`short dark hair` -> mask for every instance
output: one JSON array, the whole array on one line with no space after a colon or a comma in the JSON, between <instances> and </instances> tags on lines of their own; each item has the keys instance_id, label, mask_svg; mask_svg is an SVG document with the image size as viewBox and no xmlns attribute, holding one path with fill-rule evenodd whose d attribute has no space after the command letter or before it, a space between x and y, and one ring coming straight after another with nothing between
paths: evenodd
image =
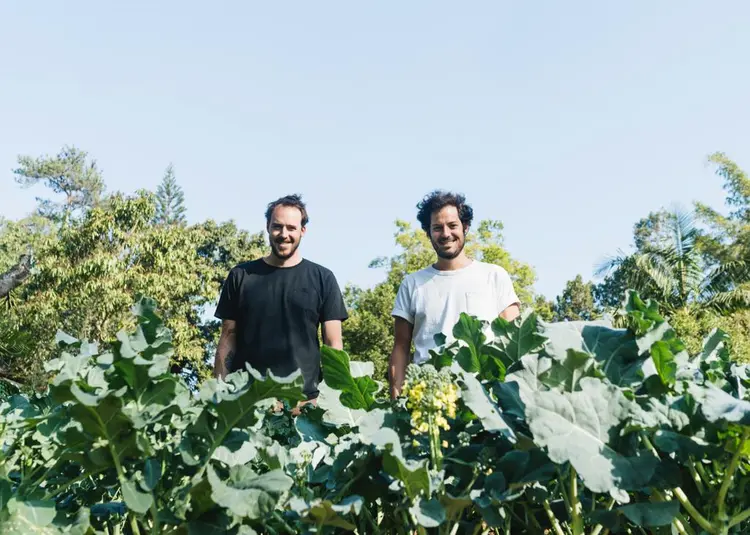
<instances>
[{"instance_id":1,"label":"short dark hair","mask_svg":"<svg viewBox=\"0 0 750 535\"><path fill-rule=\"evenodd\" d=\"M276 207L281 206L293 207L298 209L302 215L302 227L306 226L309 220L309 219L305 203L302 202L301 195L297 194L293 194L284 196L268 204L265 214L267 225L270 225L271 218Z\"/></svg>"},{"instance_id":2,"label":"short dark hair","mask_svg":"<svg viewBox=\"0 0 750 535\"><path fill-rule=\"evenodd\" d=\"M447 206L455 206L458 212L459 218L462 223L465 227L470 227L473 219L473 208L467 203L464 195L440 190L435 190L423 198L417 205L418 212L417 218L420 223L423 230L428 234L430 233L431 215L436 212Z\"/></svg>"}]
</instances>

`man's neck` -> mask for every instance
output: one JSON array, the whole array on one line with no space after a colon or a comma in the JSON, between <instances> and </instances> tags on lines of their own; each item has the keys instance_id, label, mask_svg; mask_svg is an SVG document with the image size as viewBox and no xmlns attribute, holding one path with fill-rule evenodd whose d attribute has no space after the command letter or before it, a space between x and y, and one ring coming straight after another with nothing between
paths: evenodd
<instances>
[{"instance_id":1,"label":"man's neck","mask_svg":"<svg viewBox=\"0 0 750 535\"><path fill-rule=\"evenodd\" d=\"M286 268L295 266L302 262L302 256L296 251L295 254L288 258L280 258L272 253L262 259L266 262L266 263L270 265L275 267Z\"/></svg>"},{"instance_id":2,"label":"man's neck","mask_svg":"<svg viewBox=\"0 0 750 535\"><path fill-rule=\"evenodd\" d=\"M438 257L437 262L432 266L436 269L440 271L452 271L461 269L468 266L473 261L469 258L463 252L458 256L452 259L446 259Z\"/></svg>"}]
</instances>

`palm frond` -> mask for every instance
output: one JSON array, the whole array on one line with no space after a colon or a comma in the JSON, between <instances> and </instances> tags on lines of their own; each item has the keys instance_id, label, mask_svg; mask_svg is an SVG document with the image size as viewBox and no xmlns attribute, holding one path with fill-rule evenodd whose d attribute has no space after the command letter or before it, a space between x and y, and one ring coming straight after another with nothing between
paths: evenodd
<instances>
[{"instance_id":1,"label":"palm frond","mask_svg":"<svg viewBox=\"0 0 750 535\"><path fill-rule=\"evenodd\" d=\"M694 214L690 212L677 209L671 213L670 221L670 225L674 241L673 246L678 256L683 257L689 257L694 251L699 233Z\"/></svg>"},{"instance_id":2,"label":"palm frond","mask_svg":"<svg viewBox=\"0 0 750 535\"><path fill-rule=\"evenodd\" d=\"M664 301L670 300L674 293L675 281L668 264L666 266L661 255L651 253L642 253L634 257L636 270L633 274L634 278L631 283L635 287L645 288L652 287L658 294L657 299Z\"/></svg>"},{"instance_id":3,"label":"palm frond","mask_svg":"<svg viewBox=\"0 0 750 535\"><path fill-rule=\"evenodd\" d=\"M598 278L602 278L612 274L615 271L622 267L628 260L630 256L625 254L622 250L618 250L618 254L606 256L602 261L594 266L594 275Z\"/></svg>"},{"instance_id":4,"label":"palm frond","mask_svg":"<svg viewBox=\"0 0 750 535\"><path fill-rule=\"evenodd\" d=\"M716 266L705 276L702 286L702 294L712 295L731 290L746 282L750 281L750 264L744 260L737 260L726 262Z\"/></svg>"},{"instance_id":5,"label":"palm frond","mask_svg":"<svg viewBox=\"0 0 750 535\"><path fill-rule=\"evenodd\" d=\"M716 293L709 298L703 303L703 307L710 309L722 314L726 314L740 310L750 308L750 289L744 287Z\"/></svg>"}]
</instances>

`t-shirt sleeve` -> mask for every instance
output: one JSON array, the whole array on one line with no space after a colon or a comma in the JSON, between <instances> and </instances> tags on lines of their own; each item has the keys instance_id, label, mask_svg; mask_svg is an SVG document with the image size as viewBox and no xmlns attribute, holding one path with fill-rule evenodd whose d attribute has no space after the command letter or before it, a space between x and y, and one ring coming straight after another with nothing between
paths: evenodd
<instances>
[{"instance_id":1,"label":"t-shirt sleeve","mask_svg":"<svg viewBox=\"0 0 750 535\"><path fill-rule=\"evenodd\" d=\"M326 285L327 289L320 316L320 321L322 322L338 320L343 321L348 318L348 313L337 281L334 275L330 274Z\"/></svg>"},{"instance_id":2,"label":"t-shirt sleeve","mask_svg":"<svg viewBox=\"0 0 750 535\"><path fill-rule=\"evenodd\" d=\"M229 273L222 287L216 310L214 316L220 319L227 320L238 320L239 281L237 272L233 269Z\"/></svg>"},{"instance_id":3,"label":"t-shirt sleeve","mask_svg":"<svg viewBox=\"0 0 750 535\"><path fill-rule=\"evenodd\" d=\"M412 293L408 282L405 278L399 287L392 312L392 316L401 317L414 325L415 312L412 305Z\"/></svg>"},{"instance_id":4,"label":"t-shirt sleeve","mask_svg":"<svg viewBox=\"0 0 750 535\"><path fill-rule=\"evenodd\" d=\"M518 304L520 307L520 300L517 295L511 278L507 271L501 268L496 273L495 279L496 287L496 291L498 302L498 310L501 312L513 304Z\"/></svg>"}]
</instances>

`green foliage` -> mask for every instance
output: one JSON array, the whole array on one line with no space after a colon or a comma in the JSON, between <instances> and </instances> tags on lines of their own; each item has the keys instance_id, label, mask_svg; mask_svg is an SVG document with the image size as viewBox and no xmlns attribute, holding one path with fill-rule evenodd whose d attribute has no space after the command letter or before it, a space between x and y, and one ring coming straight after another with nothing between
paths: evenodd
<instances>
[{"instance_id":1,"label":"green foliage","mask_svg":"<svg viewBox=\"0 0 750 535\"><path fill-rule=\"evenodd\" d=\"M156 214L154 220L157 224L166 225L185 225L186 223L184 200L184 193L176 180L172 163L167 168L164 176L156 192L156 199L157 205Z\"/></svg>"},{"instance_id":2,"label":"green foliage","mask_svg":"<svg viewBox=\"0 0 750 535\"><path fill-rule=\"evenodd\" d=\"M584 282L581 275L577 275L575 278L567 282L565 287L560 295L556 299L553 313L549 320L560 321L568 321L593 320L601 316L601 311L599 307L595 302L595 291L593 282Z\"/></svg>"},{"instance_id":3,"label":"green foliage","mask_svg":"<svg viewBox=\"0 0 750 535\"><path fill-rule=\"evenodd\" d=\"M77 148L66 146L54 157L46 156L35 158L28 156L19 156L18 161L19 166L14 172L18 183L25 187L43 183L55 193L65 196L62 202L38 198L39 204L38 212L43 216L67 224L71 218L83 215L87 210L96 206L100 203L105 186L95 161L88 161L88 153Z\"/></svg>"},{"instance_id":4,"label":"green foliage","mask_svg":"<svg viewBox=\"0 0 750 535\"><path fill-rule=\"evenodd\" d=\"M14 294L14 304L0 326L5 327L1 339L8 340L13 332L34 333L34 338L25 345L22 357L18 355L8 363L8 372L15 377L35 381L41 376L44 359L38 357L54 353L54 334L58 328L82 338L107 339L122 328L134 325L129 316L124 312L139 295L148 295L164 304L162 313L174 336L175 348L172 366L201 375L206 375L207 344L216 339L218 322L205 322L202 317L203 308L215 301L226 273L238 262L261 256L266 248L262 236L241 232L231 223L219 225L211 221L186 228L151 224L156 210L154 195L141 191L137 196L128 197L118 194L109 197L105 206L90 209L79 222L62 228L56 235L36 239L36 274Z\"/></svg>"},{"instance_id":5,"label":"green foliage","mask_svg":"<svg viewBox=\"0 0 750 535\"><path fill-rule=\"evenodd\" d=\"M319 405L306 405L298 417L276 410L278 400L290 407L303 398L300 372L288 377L263 376L251 369L232 373L226 380L208 379L193 396L183 378L170 372L168 364L175 347L171 332L156 314L154 302L143 298L132 310L134 327L101 347L60 333L57 338L63 352L47 366L54 375L47 392L29 397L13 396L0 404L0 528L3 533L395 533L468 533L492 530L518 534L624 532L738 534L750 530L750 511L743 493L747 485L750 430L750 375L731 360L725 334L717 330L707 337L700 352L689 357L654 304L631 292L625 299L628 329L616 329L602 321L543 322L530 310L513 322L497 320L487 337L485 323L464 315L455 327L459 340L432 353L432 365L410 367L404 397L390 402L387 389L369 377L373 365L351 360L345 352L326 348ZM663 349L665 343L673 365L665 372Z\"/></svg>"}]
</instances>

